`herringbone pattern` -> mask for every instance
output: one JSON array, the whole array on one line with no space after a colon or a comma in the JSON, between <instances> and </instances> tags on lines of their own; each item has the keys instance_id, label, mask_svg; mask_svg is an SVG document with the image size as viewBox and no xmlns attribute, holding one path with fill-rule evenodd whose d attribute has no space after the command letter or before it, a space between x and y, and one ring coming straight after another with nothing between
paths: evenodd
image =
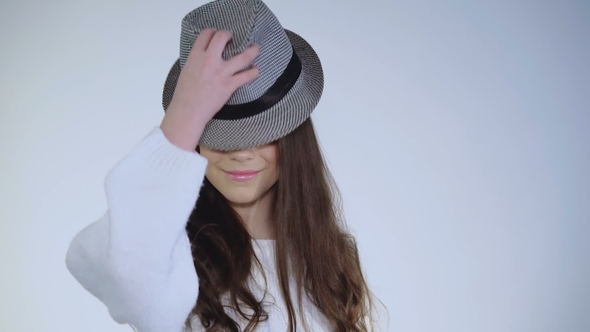
<instances>
[{"instance_id":1,"label":"herringbone pattern","mask_svg":"<svg viewBox=\"0 0 590 332\"><path fill-rule=\"evenodd\" d=\"M294 49L301 63L301 72L295 84L280 101L263 112L252 116L235 120L212 119L207 125L201 138L199 144L209 148L223 151L244 149L269 143L286 135L295 129L308 118L320 99L324 86L323 72L319 58L311 46L299 35L282 27L277 18L261 0L217 0L199 7L187 14L182 21L180 44L180 57L173 65L165 82L163 94L163 107L165 111L170 104L178 78L195 41L200 31L210 27L232 31L233 39L226 47L222 55L226 60L240 53L254 43L260 44L261 52L254 62L260 69L260 74L257 79L241 87L232 95L226 104L233 105L247 103L262 96L283 72L290 60Z\"/></svg>"}]
</instances>

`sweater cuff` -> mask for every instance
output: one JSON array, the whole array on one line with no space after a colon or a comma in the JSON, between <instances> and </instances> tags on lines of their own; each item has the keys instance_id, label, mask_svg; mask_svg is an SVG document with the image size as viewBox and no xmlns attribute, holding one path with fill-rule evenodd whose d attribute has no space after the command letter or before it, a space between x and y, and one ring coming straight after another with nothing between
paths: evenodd
<instances>
[{"instance_id":1,"label":"sweater cuff","mask_svg":"<svg viewBox=\"0 0 590 332\"><path fill-rule=\"evenodd\" d=\"M208 160L195 151L187 151L175 145L168 140L159 126L155 126L124 158L120 160L110 173L121 172L125 178L133 177L137 175L144 175L143 172L153 175L163 176L169 180L177 179L178 180L192 182L189 180L201 181L207 166Z\"/></svg>"}]
</instances>

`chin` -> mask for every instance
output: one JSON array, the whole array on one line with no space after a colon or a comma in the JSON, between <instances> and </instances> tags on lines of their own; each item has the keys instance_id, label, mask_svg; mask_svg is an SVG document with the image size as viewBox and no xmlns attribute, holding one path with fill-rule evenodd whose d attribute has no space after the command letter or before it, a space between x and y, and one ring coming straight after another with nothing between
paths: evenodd
<instances>
[{"instance_id":1,"label":"chin","mask_svg":"<svg viewBox=\"0 0 590 332\"><path fill-rule=\"evenodd\" d=\"M224 194L224 196L229 202L237 204L246 204L254 202L257 198L256 195L240 194L232 193L234 194Z\"/></svg>"}]
</instances>

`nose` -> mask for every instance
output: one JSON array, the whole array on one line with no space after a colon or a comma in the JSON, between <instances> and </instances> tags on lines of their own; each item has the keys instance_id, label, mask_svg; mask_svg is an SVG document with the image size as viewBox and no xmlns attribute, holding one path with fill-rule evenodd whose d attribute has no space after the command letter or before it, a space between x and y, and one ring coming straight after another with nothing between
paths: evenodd
<instances>
[{"instance_id":1,"label":"nose","mask_svg":"<svg viewBox=\"0 0 590 332\"><path fill-rule=\"evenodd\" d=\"M227 155L230 160L233 160L239 162L244 162L253 159L255 154L253 148L249 148L251 149L236 150L227 152Z\"/></svg>"}]
</instances>

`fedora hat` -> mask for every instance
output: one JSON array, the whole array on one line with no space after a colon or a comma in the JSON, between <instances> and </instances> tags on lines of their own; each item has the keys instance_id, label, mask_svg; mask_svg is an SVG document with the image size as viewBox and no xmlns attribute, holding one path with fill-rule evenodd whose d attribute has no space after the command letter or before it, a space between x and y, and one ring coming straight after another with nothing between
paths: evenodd
<instances>
[{"instance_id":1,"label":"fedora hat","mask_svg":"<svg viewBox=\"0 0 590 332\"><path fill-rule=\"evenodd\" d=\"M180 55L169 71L163 90L163 107L165 112L170 104L180 73L186 62L193 45L200 32L211 27L220 30L228 30L232 32L232 39L226 46L222 54L223 59L227 60L243 51L254 43L260 45L260 53L253 62L259 69L259 76L254 80L238 88L224 105L207 124L198 144L208 148L222 151L237 150L263 145L274 141L290 133L306 120L318 103L322 94L324 82L323 72L319 58L309 43L296 33L283 28L277 18L261 0L216 0L201 6L188 13L182 20L180 43Z\"/></svg>"}]
</instances>

